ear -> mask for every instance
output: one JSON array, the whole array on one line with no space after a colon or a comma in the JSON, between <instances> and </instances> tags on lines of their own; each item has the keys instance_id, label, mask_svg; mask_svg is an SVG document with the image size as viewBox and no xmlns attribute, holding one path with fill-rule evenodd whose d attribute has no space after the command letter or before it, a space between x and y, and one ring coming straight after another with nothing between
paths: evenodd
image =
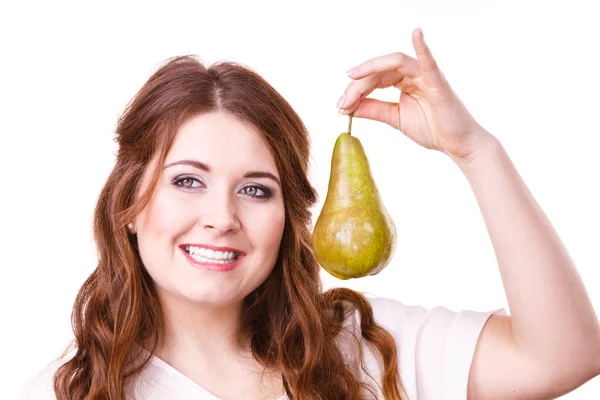
<instances>
[{"instance_id":1,"label":"ear","mask_svg":"<svg viewBox=\"0 0 600 400\"><path fill-rule=\"evenodd\" d=\"M136 233L135 228L135 226L133 222L129 222L127 225L127 228L130 233L134 234Z\"/></svg>"}]
</instances>

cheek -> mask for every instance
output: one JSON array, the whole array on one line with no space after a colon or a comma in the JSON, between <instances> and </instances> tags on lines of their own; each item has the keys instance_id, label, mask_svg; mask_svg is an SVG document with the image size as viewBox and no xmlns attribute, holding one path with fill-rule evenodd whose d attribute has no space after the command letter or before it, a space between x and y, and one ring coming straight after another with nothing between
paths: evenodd
<instances>
[{"instance_id":1,"label":"cheek","mask_svg":"<svg viewBox=\"0 0 600 400\"><path fill-rule=\"evenodd\" d=\"M166 190L159 189L154 197L138 217L137 225L138 227L138 240L140 244L140 251L145 251L155 253L164 248L161 244L170 244L176 239L177 235L184 231L190 220L189 215L186 211L186 207Z\"/></svg>"},{"instance_id":2,"label":"cheek","mask_svg":"<svg viewBox=\"0 0 600 400\"><path fill-rule=\"evenodd\" d=\"M275 254L277 254L285 226L285 211L282 204L279 206L266 209L261 212L255 212L251 214L251 220L247 221L245 225L251 239L256 247L260 247L269 251L273 249Z\"/></svg>"}]
</instances>

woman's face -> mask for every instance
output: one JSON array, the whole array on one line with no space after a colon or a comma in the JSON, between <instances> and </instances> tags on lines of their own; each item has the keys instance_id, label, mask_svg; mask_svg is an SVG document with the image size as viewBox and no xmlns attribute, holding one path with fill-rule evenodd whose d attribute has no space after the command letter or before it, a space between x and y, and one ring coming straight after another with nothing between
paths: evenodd
<instances>
[{"instance_id":1,"label":"woman's face","mask_svg":"<svg viewBox=\"0 0 600 400\"><path fill-rule=\"evenodd\" d=\"M262 283L272 271L277 258L285 222L284 200L277 168L270 150L257 128L227 113L215 112L193 117L180 127L162 170L162 175L152 199L134 222L142 261L161 294L209 307L220 307L239 302ZM146 170L142 186L143 191L153 167L153 162Z\"/></svg>"}]
</instances>

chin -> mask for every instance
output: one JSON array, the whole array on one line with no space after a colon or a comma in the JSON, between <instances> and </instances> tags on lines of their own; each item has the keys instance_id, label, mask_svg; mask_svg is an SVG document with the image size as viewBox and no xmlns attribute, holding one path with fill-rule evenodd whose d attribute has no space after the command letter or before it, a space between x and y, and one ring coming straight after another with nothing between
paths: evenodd
<instances>
[{"instance_id":1,"label":"chin","mask_svg":"<svg viewBox=\"0 0 600 400\"><path fill-rule=\"evenodd\" d=\"M195 288L192 290L184 290L178 291L178 297L186 302L199 307L216 308L221 308L237 304L243 301L243 297L239 297L238 293L230 293L226 288L215 286L214 287L201 290Z\"/></svg>"}]
</instances>

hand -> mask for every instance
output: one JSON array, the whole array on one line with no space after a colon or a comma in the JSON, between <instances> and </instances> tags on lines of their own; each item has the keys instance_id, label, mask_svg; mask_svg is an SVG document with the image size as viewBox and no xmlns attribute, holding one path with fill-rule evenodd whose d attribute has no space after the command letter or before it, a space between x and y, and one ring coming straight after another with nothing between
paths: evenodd
<instances>
[{"instance_id":1,"label":"hand","mask_svg":"<svg viewBox=\"0 0 600 400\"><path fill-rule=\"evenodd\" d=\"M467 160L472 157L481 139L491 135L478 124L449 85L424 40L420 28L413 31L412 40L416 53L417 59L402 53L394 53L370 59L347 72L352 80L337 106L344 115L353 113L353 117L364 118L383 122L399 130L405 135L423 147L440 151L458 160ZM366 97L376 88L384 88L393 86L401 90L399 103L386 102Z\"/></svg>"}]
</instances>

